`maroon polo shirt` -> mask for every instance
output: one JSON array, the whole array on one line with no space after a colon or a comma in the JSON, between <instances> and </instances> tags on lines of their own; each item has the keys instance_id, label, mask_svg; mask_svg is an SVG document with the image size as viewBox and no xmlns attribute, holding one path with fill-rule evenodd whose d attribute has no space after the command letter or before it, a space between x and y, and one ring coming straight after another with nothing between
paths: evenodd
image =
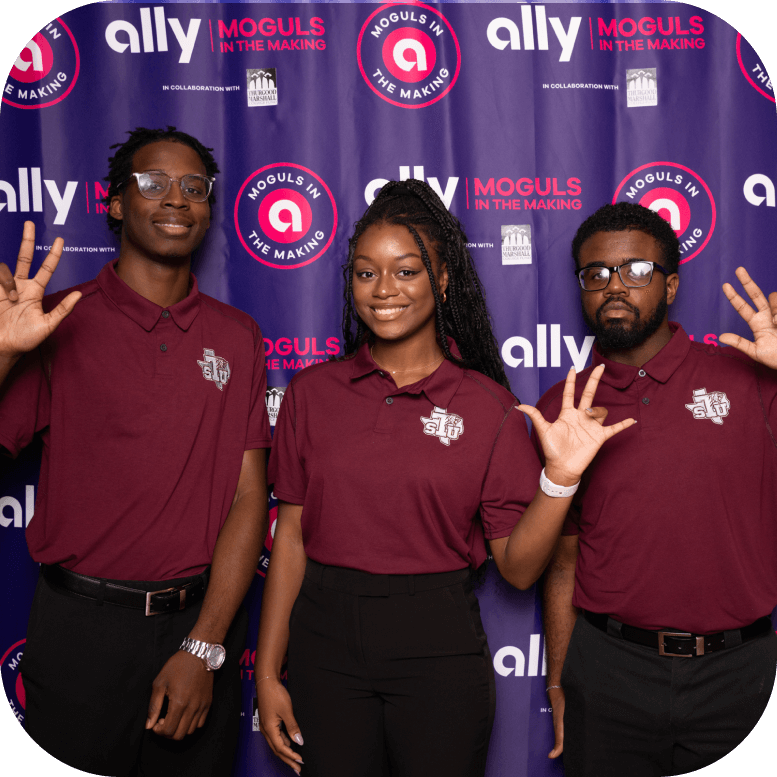
<instances>
[{"instance_id":1,"label":"maroon polo shirt","mask_svg":"<svg viewBox=\"0 0 777 777\"><path fill-rule=\"evenodd\" d=\"M382 574L433 573L480 566L486 556L483 538L507 537L537 491L540 466L528 436L526 423L511 393L478 372L462 369L446 359L429 377L398 389L389 373L377 366L365 344L353 359L310 366L296 375L285 393L276 426L268 476L278 499L303 506L302 531L306 554L317 562ZM474 519L479 510L482 524Z\"/></svg>"},{"instance_id":2,"label":"maroon polo shirt","mask_svg":"<svg viewBox=\"0 0 777 777\"><path fill-rule=\"evenodd\" d=\"M771 612L777 603L777 375L732 348L692 343L678 324L669 324L674 334L669 343L640 369L606 360L594 347L593 365L606 364L594 403L609 410L607 425L633 416L639 423L606 442L584 475L563 532L580 536L573 604L578 607L610 615L624 623L648 629L674 628L703 634L741 627ZM561 407L561 382L545 393L537 406L548 421L555 420ZM578 400L591 368L578 375L576 390Z\"/></svg>"},{"instance_id":3,"label":"maroon polo shirt","mask_svg":"<svg viewBox=\"0 0 777 777\"><path fill-rule=\"evenodd\" d=\"M161 580L198 573L210 563L217 537L233 502L244 450L270 446L271 438L265 403L264 341L257 325L248 315L199 292L193 275L189 296L166 310L147 300L121 281L110 262L95 279L77 287L84 294L72 313L38 350L27 355L0 389L0 442L14 457L38 431L43 431L43 457L34 517L26 531L32 559L47 564L57 563L82 574L118 579ZM45 298L45 309L52 309L67 291Z\"/></svg>"}]
</instances>

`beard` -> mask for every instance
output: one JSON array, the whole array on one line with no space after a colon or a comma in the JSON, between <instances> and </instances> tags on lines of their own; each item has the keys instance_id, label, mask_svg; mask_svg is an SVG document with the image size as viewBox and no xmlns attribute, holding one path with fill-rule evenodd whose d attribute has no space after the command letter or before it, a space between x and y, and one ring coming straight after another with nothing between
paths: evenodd
<instances>
[{"instance_id":1,"label":"beard","mask_svg":"<svg viewBox=\"0 0 777 777\"><path fill-rule=\"evenodd\" d=\"M608 321L603 321L603 309L607 303L603 304L595 313L595 317L591 319L583 306L582 313L585 323L595 336L600 348L606 350L627 350L640 346L659 329L667 314L668 309L666 288L663 297L647 319L642 320L638 309L624 300L620 300L634 313L634 322L628 323L620 319L616 319Z\"/></svg>"}]
</instances>

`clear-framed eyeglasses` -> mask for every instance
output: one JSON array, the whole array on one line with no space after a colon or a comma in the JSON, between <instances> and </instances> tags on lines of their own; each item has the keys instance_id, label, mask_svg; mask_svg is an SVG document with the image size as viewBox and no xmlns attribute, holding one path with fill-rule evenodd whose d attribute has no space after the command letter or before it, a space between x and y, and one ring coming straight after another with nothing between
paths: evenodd
<instances>
[{"instance_id":1,"label":"clear-framed eyeglasses","mask_svg":"<svg viewBox=\"0 0 777 777\"><path fill-rule=\"evenodd\" d=\"M175 179L160 171L149 171L140 173L135 173L120 186L124 186L134 178L137 180L138 188L142 196L148 199L156 200L161 199L167 195L173 182L178 182L183 196L188 200L194 202L202 202L208 199L215 181L214 177L192 174L185 175L180 179Z\"/></svg>"},{"instance_id":2,"label":"clear-framed eyeglasses","mask_svg":"<svg viewBox=\"0 0 777 777\"><path fill-rule=\"evenodd\" d=\"M644 260L625 262L617 267L595 266L589 266L575 272L581 288L585 291L595 291L602 290L607 287L614 273L617 272L623 285L627 287L637 288L649 285L655 268L665 275L670 274L664 268L655 262Z\"/></svg>"}]
</instances>

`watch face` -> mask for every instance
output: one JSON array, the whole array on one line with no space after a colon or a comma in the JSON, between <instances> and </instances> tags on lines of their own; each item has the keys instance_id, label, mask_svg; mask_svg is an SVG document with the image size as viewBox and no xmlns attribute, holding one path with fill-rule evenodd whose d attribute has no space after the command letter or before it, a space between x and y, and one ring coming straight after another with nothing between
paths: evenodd
<instances>
[{"instance_id":1,"label":"watch face","mask_svg":"<svg viewBox=\"0 0 777 777\"><path fill-rule=\"evenodd\" d=\"M215 670L219 669L222 665L226 656L226 652L223 646L216 644L217 645L212 645L206 655L205 659L207 664L210 669Z\"/></svg>"}]
</instances>

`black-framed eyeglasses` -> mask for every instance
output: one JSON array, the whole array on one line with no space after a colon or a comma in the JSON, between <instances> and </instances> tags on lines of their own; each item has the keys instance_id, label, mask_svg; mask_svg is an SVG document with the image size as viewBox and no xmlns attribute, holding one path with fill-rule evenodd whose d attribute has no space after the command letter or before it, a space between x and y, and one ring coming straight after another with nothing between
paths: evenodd
<instances>
[{"instance_id":1,"label":"black-framed eyeglasses","mask_svg":"<svg viewBox=\"0 0 777 777\"><path fill-rule=\"evenodd\" d=\"M616 267L596 266L589 266L575 272L582 289L586 291L595 291L602 290L608 286L613 274L617 272L623 285L627 287L637 288L649 285L651 282L654 268L666 275L670 274L662 266L654 262L645 260L627 262Z\"/></svg>"},{"instance_id":2,"label":"black-framed eyeglasses","mask_svg":"<svg viewBox=\"0 0 777 777\"><path fill-rule=\"evenodd\" d=\"M208 199L215 181L214 177L192 174L185 175L180 179L175 179L160 171L150 171L139 173L132 173L131 177L120 186L124 186L134 178L137 180L138 188L143 197L154 200L162 199L168 193L173 182L179 183L182 194L186 199L195 202L202 202Z\"/></svg>"}]
</instances>

